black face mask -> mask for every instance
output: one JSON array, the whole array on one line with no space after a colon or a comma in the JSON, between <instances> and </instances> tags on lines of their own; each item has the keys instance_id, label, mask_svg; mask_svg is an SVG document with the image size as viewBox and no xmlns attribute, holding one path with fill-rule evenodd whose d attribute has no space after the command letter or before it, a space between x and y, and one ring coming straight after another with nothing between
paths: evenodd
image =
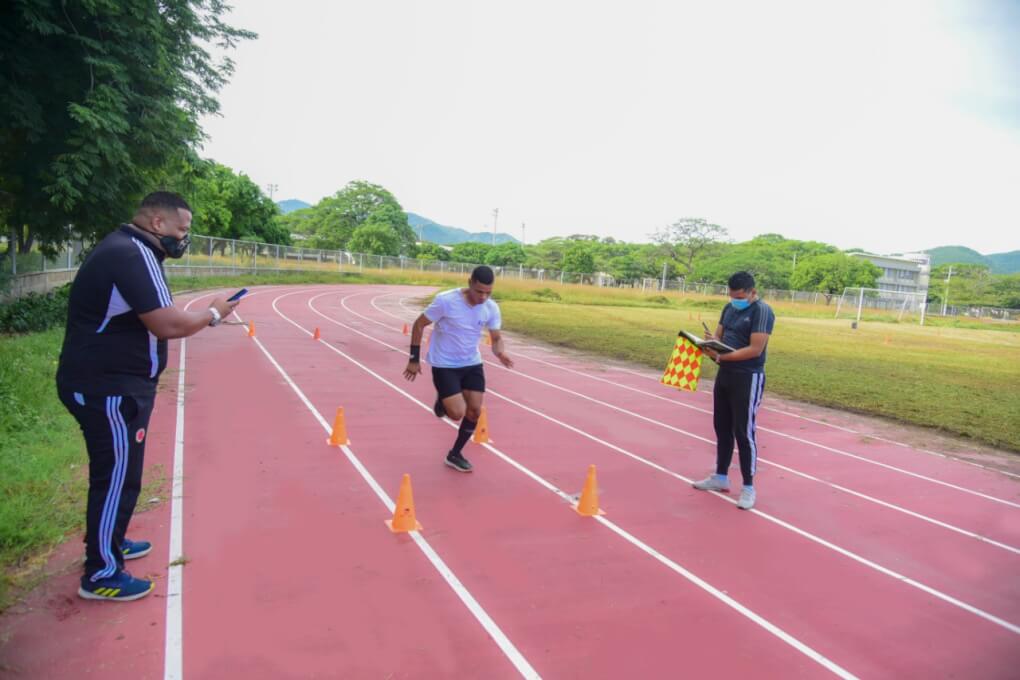
<instances>
[{"instance_id":1,"label":"black face mask","mask_svg":"<svg viewBox=\"0 0 1020 680\"><path fill-rule=\"evenodd\" d=\"M181 258L185 253L190 244L190 237L187 233L183 238L179 240L171 236L160 235L143 228L137 225L132 225L137 228L148 233L157 238L168 257L175 259Z\"/></svg>"},{"instance_id":2,"label":"black face mask","mask_svg":"<svg viewBox=\"0 0 1020 680\"><path fill-rule=\"evenodd\" d=\"M169 236L163 236L159 237L160 243L166 252L168 257L175 259L179 259L184 255L190 244L190 237L187 233L182 239L178 240Z\"/></svg>"}]
</instances>

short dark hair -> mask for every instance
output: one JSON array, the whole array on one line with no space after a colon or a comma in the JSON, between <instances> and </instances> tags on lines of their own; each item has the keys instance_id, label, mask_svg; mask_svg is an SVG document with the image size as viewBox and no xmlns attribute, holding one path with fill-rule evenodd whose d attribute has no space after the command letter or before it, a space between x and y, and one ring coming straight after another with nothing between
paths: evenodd
<instances>
[{"instance_id":1,"label":"short dark hair","mask_svg":"<svg viewBox=\"0 0 1020 680\"><path fill-rule=\"evenodd\" d=\"M475 268L472 272L470 280L485 285L493 285L495 276L493 271L489 266L481 265Z\"/></svg>"},{"instance_id":2,"label":"short dark hair","mask_svg":"<svg viewBox=\"0 0 1020 680\"><path fill-rule=\"evenodd\" d=\"M175 193L164 191L157 191L149 194L143 199L140 205L140 209L161 209L174 211L177 209L183 209L192 212L191 208L185 200L179 195Z\"/></svg>"},{"instance_id":3,"label":"short dark hair","mask_svg":"<svg viewBox=\"0 0 1020 680\"><path fill-rule=\"evenodd\" d=\"M729 290L740 290L749 291L755 288L755 281L754 276L745 271L741 271L733 274L728 281Z\"/></svg>"}]
</instances>

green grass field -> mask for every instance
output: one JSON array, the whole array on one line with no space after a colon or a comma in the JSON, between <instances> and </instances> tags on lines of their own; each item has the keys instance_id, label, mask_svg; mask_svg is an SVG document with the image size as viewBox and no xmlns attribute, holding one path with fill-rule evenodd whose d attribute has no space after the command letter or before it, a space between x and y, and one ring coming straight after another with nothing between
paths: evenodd
<instances>
[{"instance_id":1,"label":"green grass field","mask_svg":"<svg viewBox=\"0 0 1020 680\"><path fill-rule=\"evenodd\" d=\"M768 391L791 398L935 428L1020 452L1020 334L968 329L921 327L913 324L867 323L853 331L848 321L792 317L777 311L776 329L769 346ZM657 369L665 367L678 328L699 332L698 311L616 307L507 300L502 303L505 327L556 344L641 364ZM718 308L699 313L711 328L718 319ZM714 364L708 364L705 376L714 376Z\"/></svg>"},{"instance_id":2,"label":"green grass field","mask_svg":"<svg viewBox=\"0 0 1020 680\"><path fill-rule=\"evenodd\" d=\"M82 525L85 498L87 459L79 429L57 398L53 380L64 330L60 329L23 336L0 337L0 611L21 593L41 565L30 556L39 556Z\"/></svg>"}]
</instances>

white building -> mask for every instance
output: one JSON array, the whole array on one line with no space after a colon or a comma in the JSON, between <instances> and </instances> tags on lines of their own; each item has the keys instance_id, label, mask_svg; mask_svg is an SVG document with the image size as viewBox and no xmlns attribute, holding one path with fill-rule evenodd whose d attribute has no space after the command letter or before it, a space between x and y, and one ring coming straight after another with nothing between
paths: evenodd
<instances>
[{"instance_id":1,"label":"white building","mask_svg":"<svg viewBox=\"0 0 1020 680\"><path fill-rule=\"evenodd\" d=\"M930 255L924 253L911 253L887 255L879 255L868 253L851 253L852 256L861 257L868 260L881 269L882 273L876 283L877 289L898 292L918 293L927 298L931 269Z\"/></svg>"}]
</instances>

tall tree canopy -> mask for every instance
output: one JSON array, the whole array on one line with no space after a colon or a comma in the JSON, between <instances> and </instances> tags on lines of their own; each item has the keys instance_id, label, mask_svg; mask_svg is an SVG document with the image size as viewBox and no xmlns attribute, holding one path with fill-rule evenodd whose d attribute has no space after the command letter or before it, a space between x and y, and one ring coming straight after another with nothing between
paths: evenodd
<instances>
[{"instance_id":1,"label":"tall tree canopy","mask_svg":"<svg viewBox=\"0 0 1020 680\"><path fill-rule=\"evenodd\" d=\"M299 211L302 215L287 219L293 221L300 220L310 238L310 246L327 249L341 249L385 255L414 255L416 236L408 223L406 214L394 196L383 187L364 181L357 180L351 182L335 194L322 200L311 208ZM367 227L361 231L358 239L353 241L356 232L363 227ZM369 251L361 250L370 244L374 250ZM388 230L392 236L383 235Z\"/></svg>"},{"instance_id":2,"label":"tall tree canopy","mask_svg":"<svg viewBox=\"0 0 1020 680\"><path fill-rule=\"evenodd\" d=\"M231 48L240 40L254 38L254 33L228 26L222 19L228 8L221 0L119 0L115 2L88 2L60 0L22 0L0 3L0 127L0 219L22 251L28 250L36 240L48 251L71 237L68 225L83 238L94 239L113 229L149 190L153 176L167 164L189 152L201 138L198 117L218 111L216 95L234 69L230 59L215 60L203 45Z\"/></svg>"}]
</instances>

